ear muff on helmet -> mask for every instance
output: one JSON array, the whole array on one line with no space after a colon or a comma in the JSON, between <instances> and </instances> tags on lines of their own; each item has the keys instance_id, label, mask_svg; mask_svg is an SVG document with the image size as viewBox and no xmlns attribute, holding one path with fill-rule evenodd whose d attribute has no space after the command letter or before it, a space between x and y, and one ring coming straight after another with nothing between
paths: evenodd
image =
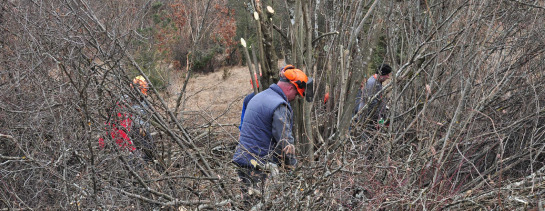
<instances>
[{"instance_id":1,"label":"ear muff on helmet","mask_svg":"<svg viewBox=\"0 0 545 211\"><path fill-rule=\"evenodd\" d=\"M284 71L284 75L287 81L288 81L293 84L296 88L300 96L307 99L308 103L313 97L312 82L313 82L312 78L309 79L304 72L298 69L292 68ZM292 67L294 66L289 65Z\"/></svg>"},{"instance_id":2,"label":"ear muff on helmet","mask_svg":"<svg viewBox=\"0 0 545 211\"><path fill-rule=\"evenodd\" d=\"M310 76L306 84L305 97L306 101L308 102L312 102L313 96L314 98L313 85L313 78L310 78Z\"/></svg>"}]
</instances>

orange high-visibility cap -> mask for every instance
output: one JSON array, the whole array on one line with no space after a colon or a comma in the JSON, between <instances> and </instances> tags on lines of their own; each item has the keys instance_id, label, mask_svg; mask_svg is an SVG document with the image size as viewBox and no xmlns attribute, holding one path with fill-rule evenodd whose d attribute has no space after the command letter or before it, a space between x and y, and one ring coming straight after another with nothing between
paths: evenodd
<instances>
[{"instance_id":1,"label":"orange high-visibility cap","mask_svg":"<svg viewBox=\"0 0 545 211\"><path fill-rule=\"evenodd\" d=\"M305 91L307 87L308 78L306 74L302 71L298 69L293 68L289 69L284 68L283 74L285 78L297 88L297 90L301 97L305 97ZM289 66L293 67L292 65L285 66L287 67Z\"/></svg>"},{"instance_id":2,"label":"orange high-visibility cap","mask_svg":"<svg viewBox=\"0 0 545 211\"><path fill-rule=\"evenodd\" d=\"M148 84L143 76L139 75L133 79L133 84L138 85L138 87L142 93L142 94L147 95L148 85ZM131 85L132 87L132 84Z\"/></svg>"}]
</instances>

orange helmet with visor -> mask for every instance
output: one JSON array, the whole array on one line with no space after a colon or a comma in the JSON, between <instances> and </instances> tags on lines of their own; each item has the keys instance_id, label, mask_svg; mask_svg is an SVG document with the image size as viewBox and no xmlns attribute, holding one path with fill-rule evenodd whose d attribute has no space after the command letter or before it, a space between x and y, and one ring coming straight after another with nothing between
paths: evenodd
<instances>
[{"instance_id":1,"label":"orange helmet with visor","mask_svg":"<svg viewBox=\"0 0 545 211\"><path fill-rule=\"evenodd\" d=\"M301 97L305 98L309 102L311 101L313 96L312 89L312 85L313 79L309 77L302 71L298 69L297 69L292 65L287 65L287 66L283 68L280 74L281 80L285 81L289 81L291 83L296 87L298 92Z\"/></svg>"}]
</instances>

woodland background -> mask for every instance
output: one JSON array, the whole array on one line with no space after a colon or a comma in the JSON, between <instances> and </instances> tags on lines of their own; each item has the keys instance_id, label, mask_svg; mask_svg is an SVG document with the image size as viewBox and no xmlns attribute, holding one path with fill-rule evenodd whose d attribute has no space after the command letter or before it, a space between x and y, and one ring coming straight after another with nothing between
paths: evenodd
<instances>
[{"instance_id":1,"label":"woodland background","mask_svg":"<svg viewBox=\"0 0 545 211\"><path fill-rule=\"evenodd\" d=\"M241 84L232 80L230 66L246 65L252 71L261 70L261 91L278 79L279 62L293 64L315 78L313 102L295 101L297 155L301 163L295 171L288 174L284 171L270 179L260 209L289 210L385 209L390 210L543 210L545 205L545 70L545 2L541 0L276 0L152 0L111 1L97 0L1 0L0 5L0 210L159 209L185 210L204 209L241 209L240 189L231 159L238 137L238 117L244 93L231 93L233 97L220 109L211 109L206 100L194 100L196 94L223 82L248 87L249 71ZM143 75L152 83L147 100L155 145L155 163L143 162L108 139L106 149L99 149L98 138L106 134L105 124L117 110L116 104L125 96L135 99L141 96L129 83L136 75ZM351 120L356 91L382 61L394 68L391 81L385 86L384 94L389 100L389 125L362 138L364 126ZM198 80L198 76L222 71L217 80ZM239 39L247 40L248 57ZM194 78L198 88L189 89L190 80ZM329 93L330 99L324 104L324 93Z\"/></svg>"}]
</instances>

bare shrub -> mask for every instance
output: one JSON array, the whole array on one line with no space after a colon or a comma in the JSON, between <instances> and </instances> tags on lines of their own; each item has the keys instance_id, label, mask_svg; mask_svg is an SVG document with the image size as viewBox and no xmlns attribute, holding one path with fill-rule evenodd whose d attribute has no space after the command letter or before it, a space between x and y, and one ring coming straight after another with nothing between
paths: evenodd
<instances>
[{"instance_id":1,"label":"bare shrub","mask_svg":"<svg viewBox=\"0 0 545 211\"><path fill-rule=\"evenodd\" d=\"M317 1L289 2L288 8L303 5L295 14L305 18L292 32L306 32L287 43L298 46L289 52L316 81L316 89L331 96L326 104L319 95L312 104L304 104L309 128L304 127L307 151L298 150L301 165L293 171L282 171L269 179L259 208L273 210L323 210L352 209L420 210L529 209L538 207L545 188L544 138L545 130L543 72L545 52L544 4L540 1L461 1L407 1ZM152 79L148 96L144 97L130 85L134 74L150 75L134 55L143 50L137 41L155 38L137 32L149 22L148 12L155 7L147 1L42 1L1 1L0 21L0 209L106 209L110 210L191 209L242 209L239 184L231 160L237 134L223 119L240 97L226 104L218 114L205 105L198 111L184 110L183 101L195 96L182 88L176 106L170 106ZM384 60L394 67L394 76L383 91L390 104L390 126L371 131L351 119L355 92L369 69L373 49L378 37L384 37ZM144 98L147 104L145 120L150 123L155 145L152 162L143 159L141 145L134 151L121 147L108 134L119 113L137 113L129 104ZM190 48L192 52L214 49L199 37ZM319 35L313 31L326 28L330 33L313 42ZM313 28L313 14L326 15L314 18L325 25ZM222 59L212 62L213 57L202 65L222 65ZM275 33L287 31L289 26L280 26ZM98 140L105 137L105 147L100 147ZM214 87L214 81L207 81L205 87ZM202 5L210 1L191 1ZM192 29L202 27L197 22Z\"/></svg>"}]
</instances>

